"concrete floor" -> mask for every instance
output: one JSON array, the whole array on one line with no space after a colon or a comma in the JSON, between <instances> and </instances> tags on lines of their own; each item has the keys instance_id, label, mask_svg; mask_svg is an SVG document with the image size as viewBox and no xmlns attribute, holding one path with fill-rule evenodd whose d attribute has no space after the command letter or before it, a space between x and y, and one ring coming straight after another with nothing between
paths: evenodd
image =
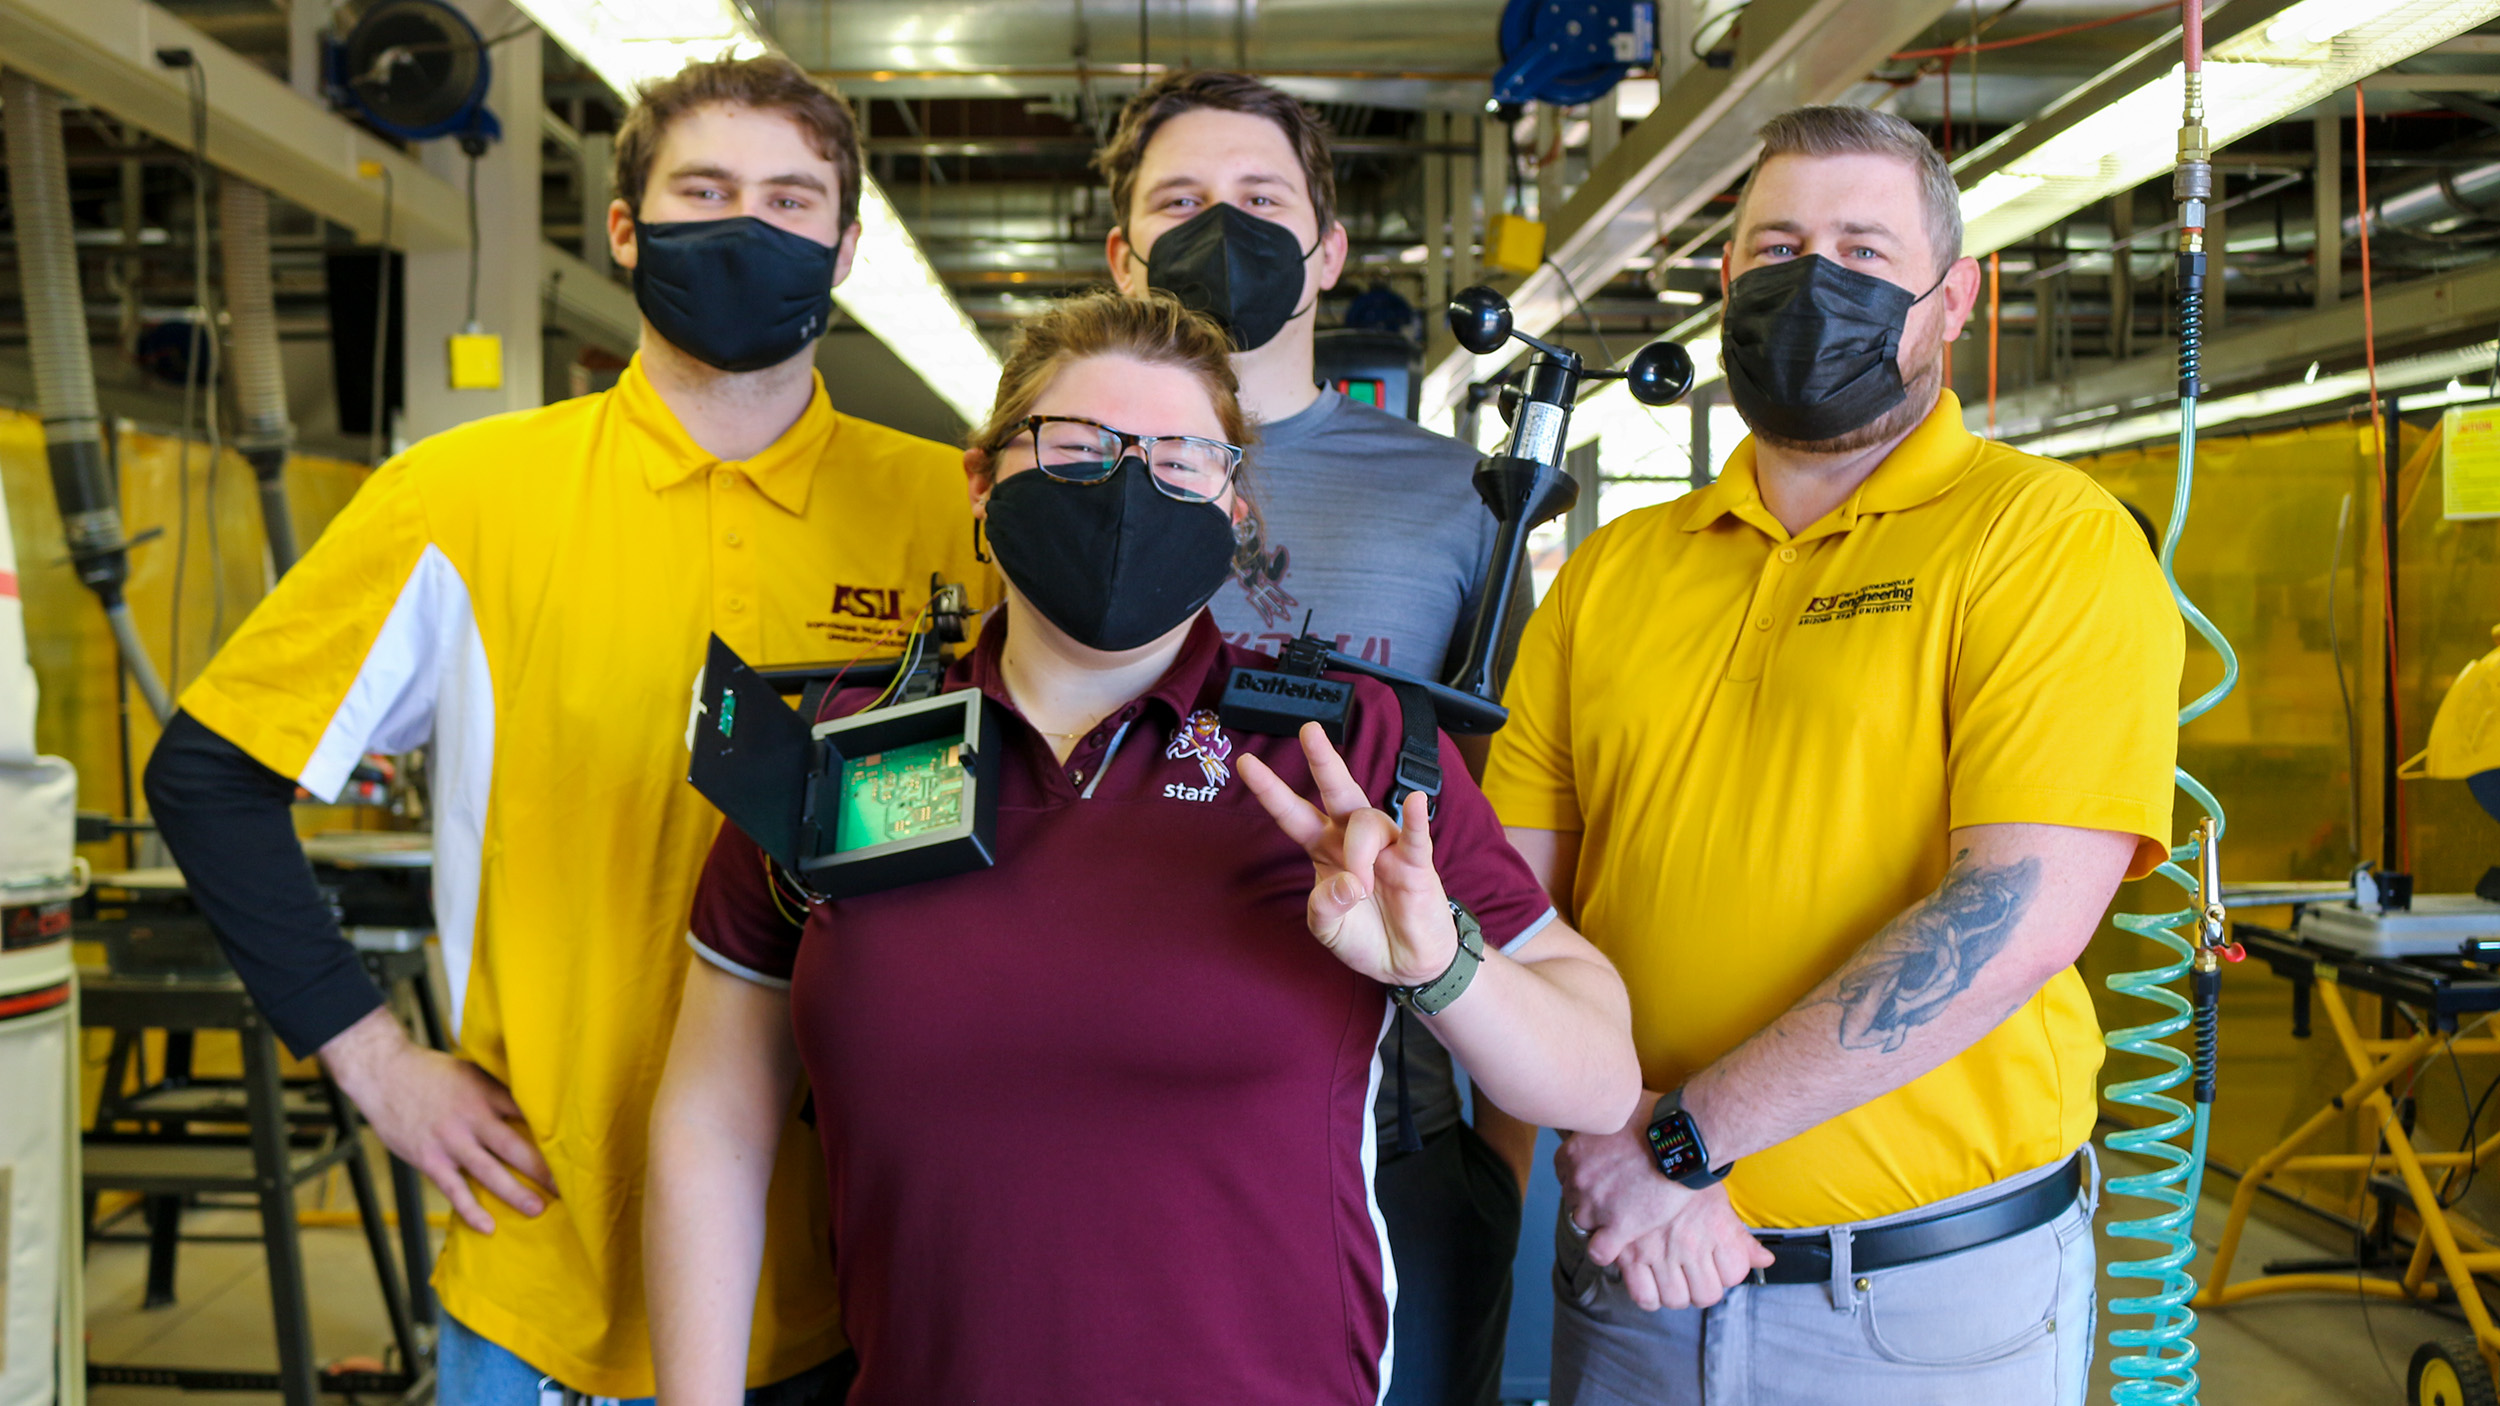
<instances>
[{"instance_id":1,"label":"concrete floor","mask_svg":"<svg viewBox=\"0 0 2500 1406\"><path fill-rule=\"evenodd\" d=\"M2315 1406L2315 1402L2401 1404L2406 1363L2419 1342L2463 1331L2451 1318L2410 1306L2326 1295L2260 1301L2204 1316L2196 1338L2203 1355L2203 1400L2215 1406ZM175 1306L142 1310L145 1246L113 1243L92 1246L87 1273L91 1354L99 1362L268 1370L276 1362L263 1267L257 1244L187 1242L182 1248ZM382 1357L390 1345L380 1297L361 1237L352 1229L317 1228L304 1231L316 1346L324 1362L351 1356ZM214 1393L177 1394L150 1388L100 1387L90 1394L95 1406L268 1406L272 1396ZM2239 1263L2244 1275L2271 1259L2313 1257L2337 1251L2261 1218L2252 1220ZM257 1216L241 1210L203 1210L185 1217L191 1233L247 1235L256 1231ZM2210 1253L2228 1205L2209 1195L2198 1223L2197 1240ZM2111 1378L2105 1362L2096 1366L2093 1400L2106 1402ZM2113 1320L2104 1309L2102 1356ZM2104 1203L2104 1226L2116 1209ZM2104 1261L2114 1244L2103 1236ZM341 1193L331 1204L353 1204ZM120 1229L137 1230L135 1216Z\"/></svg>"},{"instance_id":2,"label":"concrete floor","mask_svg":"<svg viewBox=\"0 0 2500 1406\"><path fill-rule=\"evenodd\" d=\"M90 1246L87 1275L89 1355L95 1363L270 1371L277 1362L264 1258L256 1240L249 1243L185 1241L179 1253L175 1304L153 1310L143 1309L147 1251L144 1244L103 1243ZM353 1228L305 1228L302 1233L312 1329L317 1356L325 1364L352 1357L388 1360L393 1346L381 1295L362 1234ZM203 1392L183 1393L157 1388L98 1386L89 1391L93 1406L275 1406L275 1394ZM257 1236L259 1216L251 1210L198 1209L184 1216L187 1235ZM144 1225L134 1214L112 1230L140 1234ZM340 1195L337 1204L352 1208L352 1198Z\"/></svg>"},{"instance_id":3,"label":"concrete floor","mask_svg":"<svg viewBox=\"0 0 2500 1406\"><path fill-rule=\"evenodd\" d=\"M2200 1315L2196 1332L2202 1400L2214 1406L2316 1406L2320 1403L2376 1403L2399 1406L2405 1401L2404 1380L2412 1353L2426 1339L2467 1335L2461 1320L2408 1304L2330 1295L2299 1295L2261 1299ZM2325 1258L2349 1252L2349 1244L2327 1244L2284 1227L2286 1223L2333 1235L2326 1223L2308 1218L2270 1222L2262 1205L2244 1233L2234 1267L2234 1282L2253 1276L2270 1260ZM2108 1335L2114 1326L2141 1326L2146 1320L2113 1318L2106 1306L2116 1284L2127 1293L2142 1292L2142 1281L2113 1281L2105 1275L2091 1400L2107 1402L2112 1381ZM2225 1221L2232 1182L2211 1180L2193 1233L2202 1253L2192 1269L2202 1278ZM2132 1219L2148 1214L2147 1204L2105 1197L2098 1220L2101 1261L2145 1257L2141 1242L2114 1240L2105 1233L2111 1219Z\"/></svg>"}]
</instances>

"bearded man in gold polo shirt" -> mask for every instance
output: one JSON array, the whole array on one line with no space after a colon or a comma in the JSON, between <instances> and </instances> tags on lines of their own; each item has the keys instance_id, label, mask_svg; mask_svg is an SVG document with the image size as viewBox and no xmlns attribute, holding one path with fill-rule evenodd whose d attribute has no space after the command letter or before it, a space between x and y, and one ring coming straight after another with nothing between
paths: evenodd
<instances>
[{"instance_id":1,"label":"bearded man in gold polo shirt","mask_svg":"<svg viewBox=\"0 0 2500 1406\"><path fill-rule=\"evenodd\" d=\"M1627 1128L1564 1143L1553 1386L1556 1402L2081 1402L2091 1353L2094 1266L2088 1148L2102 1042L2075 962L2122 878L2150 872L2168 840L2182 628L2125 509L2079 471L1973 437L1942 377L1943 349L1969 318L1978 289L1947 167L1918 130L1886 114L1827 106L1774 118L1725 251L1724 355L1732 399L1753 431L1709 488L1609 523L1575 553L1526 631L1485 788L1563 913L1607 953L1629 985L1648 1096Z\"/></svg>"}]
</instances>

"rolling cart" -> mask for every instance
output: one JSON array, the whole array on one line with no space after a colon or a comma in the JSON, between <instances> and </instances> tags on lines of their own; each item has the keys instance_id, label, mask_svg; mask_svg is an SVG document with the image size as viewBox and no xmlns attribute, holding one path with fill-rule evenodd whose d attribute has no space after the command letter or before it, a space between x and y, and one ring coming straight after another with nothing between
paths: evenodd
<instances>
[{"instance_id":1,"label":"rolling cart","mask_svg":"<svg viewBox=\"0 0 2500 1406\"><path fill-rule=\"evenodd\" d=\"M2419 1149L2388 1090L2424 1060L2446 1054L2500 1054L2500 1036L2454 1037L2461 1026L2500 1009L2500 967L2464 953L2367 955L2278 929L2234 922L2233 937L2293 986L2293 1035L2308 1038L2314 1010L2322 1010L2351 1069L2352 1081L2248 1169L2237 1187L2198 1309L2216 1309L2276 1294L2323 1291L2422 1302L2454 1297L2472 1333L2424 1343L2415 1351L2407 1376L2408 1399L2417 1406L2497 1406L2493 1382L2500 1377L2500 1329L2472 1276L2500 1268L2500 1245L2448 1213L2432 1174L2500 1158L2500 1132L2464 1152ZM2423 1226L2401 1278L2305 1269L2228 1282L2241 1235L2260 1188L2276 1174L2306 1171L2358 1171L2369 1177L2393 1170ZM2375 1121L2380 1147L2368 1153L2303 1153L2302 1147L2354 1110ZM2365 1037L2351 1013L2347 991L2376 996L2383 1001L2380 1034ZM2408 1036L2395 1033L2393 1015L2399 1005L2420 1013L2421 1026Z\"/></svg>"}]
</instances>

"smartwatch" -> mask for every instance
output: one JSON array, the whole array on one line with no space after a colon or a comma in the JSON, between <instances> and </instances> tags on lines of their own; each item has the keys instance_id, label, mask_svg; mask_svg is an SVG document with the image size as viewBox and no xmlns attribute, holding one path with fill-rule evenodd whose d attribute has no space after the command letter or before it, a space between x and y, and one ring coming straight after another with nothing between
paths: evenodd
<instances>
[{"instance_id":1,"label":"smartwatch","mask_svg":"<svg viewBox=\"0 0 2500 1406\"><path fill-rule=\"evenodd\" d=\"M1733 1162L1712 1168L1704 1141L1695 1119L1681 1105L1681 1088L1665 1093L1656 1104L1646 1134L1653 1160L1662 1175L1697 1192L1718 1184L1732 1168Z\"/></svg>"},{"instance_id":2,"label":"smartwatch","mask_svg":"<svg viewBox=\"0 0 2500 1406\"><path fill-rule=\"evenodd\" d=\"M1449 967L1433 981L1416 986L1394 986L1390 988L1393 999L1402 1007L1427 1017L1438 1015L1457 999L1471 983L1484 957L1485 947L1480 923L1464 906L1453 900L1448 903L1457 929L1457 946Z\"/></svg>"}]
</instances>

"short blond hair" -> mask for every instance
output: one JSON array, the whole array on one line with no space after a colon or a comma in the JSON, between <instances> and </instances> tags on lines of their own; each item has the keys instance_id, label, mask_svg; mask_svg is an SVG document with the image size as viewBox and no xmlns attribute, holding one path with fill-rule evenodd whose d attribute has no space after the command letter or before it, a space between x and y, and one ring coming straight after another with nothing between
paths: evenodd
<instances>
[{"instance_id":1,"label":"short blond hair","mask_svg":"<svg viewBox=\"0 0 2500 1406\"><path fill-rule=\"evenodd\" d=\"M1866 108L1837 105L1797 107L1774 117L1758 131L1762 150L1753 170L1758 173L1772 158L1783 156L1875 155L1895 158L1909 165L1918 178L1926 230L1939 255L1939 273L1960 257L1964 233L1958 188L1944 158L1919 129L1899 116ZM1744 195L1750 191L1751 178L1737 205L1733 228L1738 239L1743 233Z\"/></svg>"},{"instance_id":2,"label":"short blond hair","mask_svg":"<svg viewBox=\"0 0 2500 1406\"><path fill-rule=\"evenodd\" d=\"M1247 448L1256 434L1239 401L1230 338L1213 320L1185 308L1175 296L1158 289L1133 298L1108 288L1090 290L1058 302L1020 324L1002 367L994 404L988 419L971 434L970 446L990 453L999 450L1028 416L1050 382L1069 364L1101 356L1115 355L1192 372L1210 396L1227 441Z\"/></svg>"}]
</instances>

